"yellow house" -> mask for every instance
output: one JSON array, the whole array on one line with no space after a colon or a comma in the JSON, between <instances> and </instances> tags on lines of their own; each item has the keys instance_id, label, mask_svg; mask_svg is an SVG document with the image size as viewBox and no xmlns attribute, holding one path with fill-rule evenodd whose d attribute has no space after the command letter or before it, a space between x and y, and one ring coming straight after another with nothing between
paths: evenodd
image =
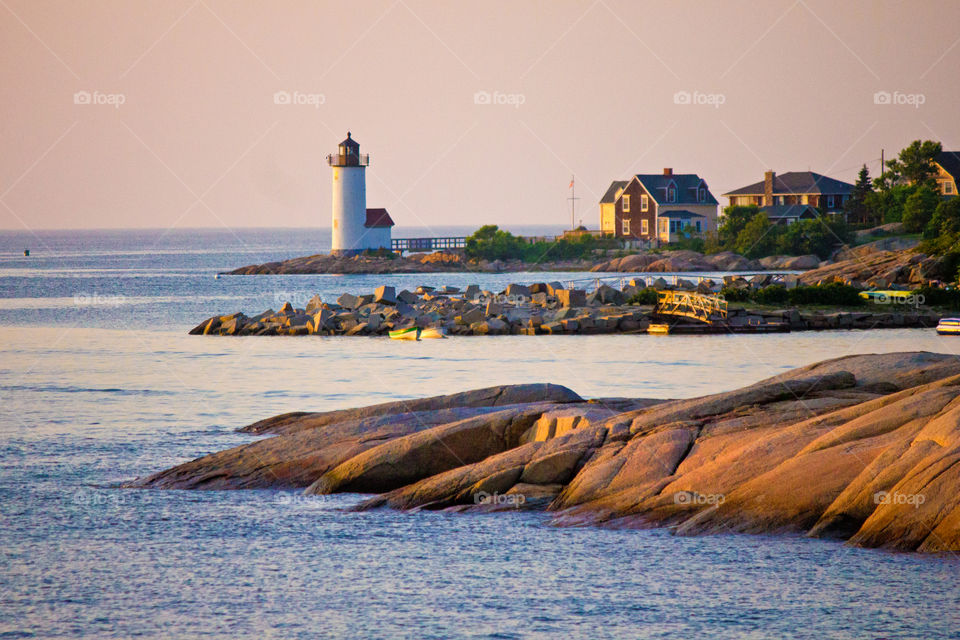
<instances>
[{"instance_id":1,"label":"yellow house","mask_svg":"<svg viewBox=\"0 0 960 640\"><path fill-rule=\"evenodd\" d=\"M601 232L605 235L616 236L616 204L623 192L629 181L613 181L600 201L600 226Z\"/></svg>"},{"instance_id":2,"label":"yellow house","mask_svg":"<svg viewBox=\"0 0 960 640\"><path fill-rule=\"evenodd\" d=\"M934 166L937 171L935 178L937 182L939 192L944 196L950 197L958 195L958 182L960 182L960 151L950 152L945 151L940 153L934 161Z\"/></svg>"}]
</instances>

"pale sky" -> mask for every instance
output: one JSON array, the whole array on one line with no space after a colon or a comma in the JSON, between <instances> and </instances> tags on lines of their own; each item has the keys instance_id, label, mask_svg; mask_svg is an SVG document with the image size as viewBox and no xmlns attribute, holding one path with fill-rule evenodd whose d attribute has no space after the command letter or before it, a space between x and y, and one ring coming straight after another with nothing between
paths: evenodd
<instances>
[{"instance_id":1,"label":"pale sky","mask_svg":"<svg viewBox=\"0 0 960 640\"><path fill-rule=\"evenodd\" d=\"M388 0L369 2L239 2L231 0L166 0L160 2L0 0L0 229L171 227L319 226L330 225L330 170L324 160L349 130L372 160L367 176L368 206L386 206L398 225L569 224L569 176L576 174L579 219L597 228L597 201L611 180L673 167L676 173L700 173L715 195L760 180L764 171L814 170L850 182L864 161L875 175L882 147L889 157L914 138L939 139L947 149L960 149L960 1L845 2L812 0L677 2L562 1L465 3ZM277 91L286 91L304 104L275 104ZM75 104L74 93L85 91L96 104ZM889 92L892 104L875 104L877 91ZM691 104L676 104L677 92L689 93Z\"/></svg>"}]
</instances>

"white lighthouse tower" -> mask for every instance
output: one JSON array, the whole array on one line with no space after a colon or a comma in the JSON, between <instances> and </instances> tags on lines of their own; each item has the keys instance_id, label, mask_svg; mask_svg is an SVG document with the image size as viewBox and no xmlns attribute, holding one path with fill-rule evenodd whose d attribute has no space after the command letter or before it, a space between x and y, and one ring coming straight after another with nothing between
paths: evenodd
<instances>
[{"instance_id":1,"label":"white lighthouse tower","mask_svg":"<svg viewBox=\"0 0 960 640\"><path fill-rule=\"evenodd\" d=\"M368 226L368 215L366 207L365 170L369 163L369 155L360 155L359 146L348 131L347 138L340 143L336 154L327 155L327 160L332 169L332 254L355 254L368 249L376 249L382 247L382 233ZM390 244L388 232L387 249Z\"/></svg>"}]
</instances>

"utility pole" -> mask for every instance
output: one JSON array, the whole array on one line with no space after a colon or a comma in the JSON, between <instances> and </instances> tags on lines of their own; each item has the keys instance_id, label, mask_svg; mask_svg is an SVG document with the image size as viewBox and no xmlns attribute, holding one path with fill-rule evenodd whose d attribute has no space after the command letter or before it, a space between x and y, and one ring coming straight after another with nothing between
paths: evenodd
<instances>
[{"instance_id":1,"label":"utility pole","mask_svg":"<svg viewBox=\"0 0 960 640\"><path fill-rule=\"evenodd\" d=\"M571 230L574 230L576 228L575 221L575 206L576 200L579 200L579 198L575 197L575 180L574 176L571 176L571 180L569 186L571 190L571 196L568 198L571 202Z\"/></svg>"}]
</instances>

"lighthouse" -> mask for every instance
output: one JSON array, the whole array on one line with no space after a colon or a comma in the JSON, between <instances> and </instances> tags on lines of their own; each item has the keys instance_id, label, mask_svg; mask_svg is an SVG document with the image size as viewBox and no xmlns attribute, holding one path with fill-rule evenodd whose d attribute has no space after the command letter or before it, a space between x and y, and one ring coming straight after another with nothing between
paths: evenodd
<instances>
[{"instance_id":1,"label":"lighthouse","mask_svg":"<svg viewBox=\"0 0 960 640\"><path fill-rule=\"evenodd\" d=\"M332 237L331 254L352 255L365 251L391 247L391 229L393 223L385 209L366 209L365 169L369 164L369 155L360 154L359 146L348 131L347 138L340 143L336 154L327 155L327 160L332 170Z\"/></svg>"}]
</instances>

